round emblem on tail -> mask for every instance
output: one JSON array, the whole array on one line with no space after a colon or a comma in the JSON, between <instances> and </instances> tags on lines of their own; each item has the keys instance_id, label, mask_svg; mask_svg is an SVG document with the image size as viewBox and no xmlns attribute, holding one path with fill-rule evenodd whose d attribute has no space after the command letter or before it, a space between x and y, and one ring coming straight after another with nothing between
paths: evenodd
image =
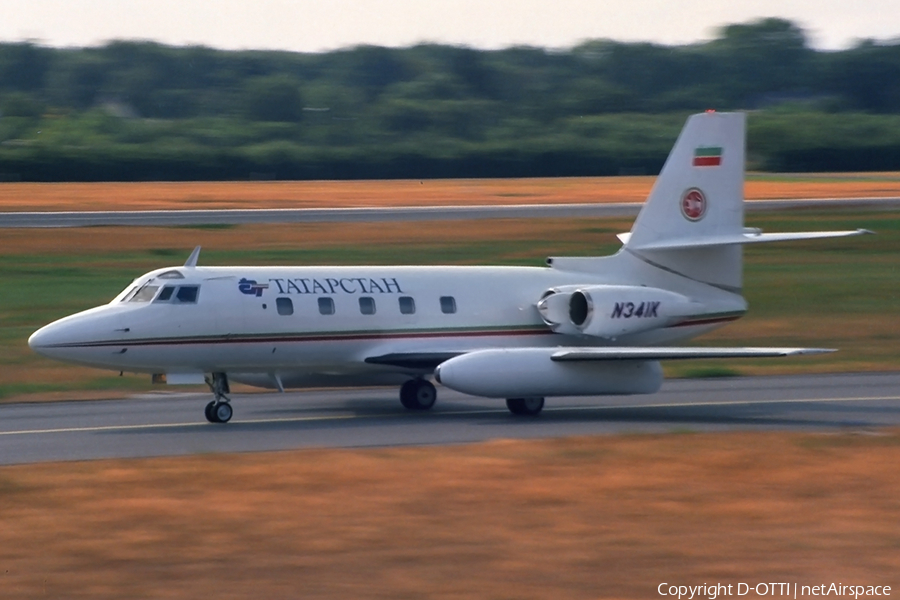
<instances>
[{"instance_id":1,"label":"round emblem on tail","mask_svg":"<svg viewBox=\"0 0 900 600\"><path fill-rule=\"evenodd\" d=\"M681 211L684 217L690 221L699 221L705 215L707 207L707 201L705 196L701 190L697 188L691 188L684 193L681 200Z\"/></svg>"}]
</instances>

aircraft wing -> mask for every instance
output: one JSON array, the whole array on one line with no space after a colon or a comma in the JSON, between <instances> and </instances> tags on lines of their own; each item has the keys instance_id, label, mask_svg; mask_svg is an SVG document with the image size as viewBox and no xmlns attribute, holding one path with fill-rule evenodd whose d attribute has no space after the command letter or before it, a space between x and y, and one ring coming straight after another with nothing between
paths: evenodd
<instances>
[{"instance_id":1,"label":"aircraft wing","mask_svg":"<svg viewBox=\"0 0 900 600\"><path fill-rule=\"evenodd\" d=\"M836 350L817 348L745 347L724 348L678 347L574 347L570 348L546 349L550 360L559 362L574 361L658 360L732 358L767 358L828 353ZM476 354L482 351L476 350L471 352L456 351L452 352L403 352L390 353L365 358L365 362L371 364L386 365L418 370L431 370L444 362L465 354Z\"/></svg>"},{"instance_id":2,"label":"aircraft wing","mask_svg":"<svg viewBox=\"0 0 900 600\"><path fill-rule=\"evenodd\" d=\"M500 398L542 398L548 396L639 394L657 392L663 380L663 370L658 361L666 359L734 358L743 357L772 357L829 352L830 350L810 348L743 347L721 348L681 347L526 347L522 348L500 348L477 350L450 359L437 366L434 372L435 380L446 387L471 395Z\"/></svg>"},{"instance_id":3,"label":"aircraft wing","mask_svg":"<svg viewBox=\"0 0 900 600\"><path fill-rule=\"evenodd\" d=\"M557 362L570 361L652 360L695 359L730 358L751 358L782 357L796 355L829 353L836 351L832 349L813 348L749 347L715 348L691 347L603 347L601 348L562 348L551 354L550 359Z\"/></svg>"}]
</instances>

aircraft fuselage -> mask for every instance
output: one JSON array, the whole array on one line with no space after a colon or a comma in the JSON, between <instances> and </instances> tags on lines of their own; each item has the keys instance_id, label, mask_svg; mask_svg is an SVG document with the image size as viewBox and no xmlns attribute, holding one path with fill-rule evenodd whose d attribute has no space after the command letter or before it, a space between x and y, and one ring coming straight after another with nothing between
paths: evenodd
<instances>
[{"instance_id":1,"label":"aircraft fuselage","mask_svg":"<svg viewBox=\"0 0 900 600\"><path fill-rule=\"evenodd\" d=\"M171 374L229 372L238 380L275 388L271 375L277 373L285 386L401 383L413 373L430 373L434 368L370 362L380 356L422 353L458 354L485 348L632 345L665 344L687 339L738 317L747 307L740 295L719 292L717 302L707 302L702 312L674 319L664 327L615 339L555 334L536 309L536 301L551 289L609 283L610 275L577 273L538 267L176 267L154 271L138 279L112 303L71 316L44 327L33 335L29 344L47 356L87 365L124 371ZM637 321L659 315L659 301L647 300L645 305L617 301L603 309L623 321ZM178 300L182 288L193 290L188 301Z\"/></svg>"}]
</instances>

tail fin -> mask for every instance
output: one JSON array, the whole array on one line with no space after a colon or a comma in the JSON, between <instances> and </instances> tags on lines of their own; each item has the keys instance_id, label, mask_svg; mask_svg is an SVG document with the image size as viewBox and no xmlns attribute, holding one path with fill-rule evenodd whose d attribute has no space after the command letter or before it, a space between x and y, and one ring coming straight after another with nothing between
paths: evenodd
<instances>
[{"instance_id":1,"label":"tail fin","mask_svg":"<svg viewBox=\"0 0 900 600\"><path fill-rule=\"evenodd\" d=\"M648 263L691 279L731 291L740 292L742 276L742 245L756 243L841 237L872 233L866 230L830 231L764 234L757 230L748 231L743 228L743 198L745 143L745 115L741 113L724 113L708 112L691 116L686 123L630 233L620 235L626 251Z\"/></svg>"},{"instance_id":2,"label":"tail fin","mask_svg":"<svg viewBox=\"0 0 900 600\"><path fill-rule=\"evenodd\" d=\"M622 236L626 250L651 263L689 278L734 291L741 288L742 255L740 245L722 241L738 239L743 233L743 196L745 149L745 113L707 112L691 116L687 121L630 233Z\"/></svg>"},{"instance_id":3,"label":"tail fin","mask_svg":"<svg viewBox=\"0 0 900 600\"><path fill-rule=\"evenodd\" d=\"M872 232L866 230L766 233L756 230L745 230L743 226L743 194L745 151L745 113L719 113L710 111L689 117L630 232L618 236L624 244L623 251L654 267L731 292L740 293L742 284L742 245L747 244L853 236ZM598 259L575 257L547 259L556 268L591 271L598 268Z\"/></svg>"}]
</instances>

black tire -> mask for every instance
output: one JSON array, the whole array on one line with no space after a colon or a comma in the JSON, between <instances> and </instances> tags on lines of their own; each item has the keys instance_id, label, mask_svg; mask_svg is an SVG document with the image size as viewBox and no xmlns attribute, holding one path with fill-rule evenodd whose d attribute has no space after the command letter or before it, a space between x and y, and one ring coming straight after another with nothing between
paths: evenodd
<instances>
[{"instance_id":1,"label":"black tire","mask_svg":"<svg viewBox=\"0 0 900 600\"><path fill-rule=\"evenodd\" d=\"M428 381L424 380L420 380L415 392L415 410L430 410L434 405L436 401L436 387Z\"/></svg>"},{"instance_id":2,"label":"black tire","mask_svg":"<svg viewBox=\"0 0 900 600\"><path fill-rule=\"evenodd\" d=\"M213 423L217 423L214 411L215 405L215 401L210 401L205 407L204 414L208 422Z\"/></svg>"},{"instance_id":3,"label":"black tire","mask_svg":"<svg viewBox=\"0 0 900 600\"><path fill-rule=\"evenodd\" d=\"M401 404L406 408L410 410L428 410L432 408L436 401L436 387L428 381L421 379L415 379L405 382L401 388L400 393Z\"/></svg>"},{"instance_id":4,"label":"black tire","mask_svg":"<svg viewBox=\"0 0 900 600\"><path fill-rule=\"evenodd\" d=\"M544 406L544 398L514 398L506 400L507 406L511 413L515 415L534 416L539 415Z\"/></svg>"},{"instance_id":5,"label":"black tire","mask_svg":"<svg viewBox=\"0 0 900 600\"><path fill-rule=\"evenodd\" d=\"M415 389L417 380L409 380L402 385L400 389L400 401L403 407L409 410L415 410Z\"/></svg>"},{"instance_id":6,"label":"black tire","mask_svg":"<svg viewBox=\"0 0 900 600\"><path fill-rule=\"evenodd\" d=\"M212 413L217 423L225 423L229 422L233 414L233 410L229 403L223 402L215 404Z\"/></svg>"}]
</instances>

